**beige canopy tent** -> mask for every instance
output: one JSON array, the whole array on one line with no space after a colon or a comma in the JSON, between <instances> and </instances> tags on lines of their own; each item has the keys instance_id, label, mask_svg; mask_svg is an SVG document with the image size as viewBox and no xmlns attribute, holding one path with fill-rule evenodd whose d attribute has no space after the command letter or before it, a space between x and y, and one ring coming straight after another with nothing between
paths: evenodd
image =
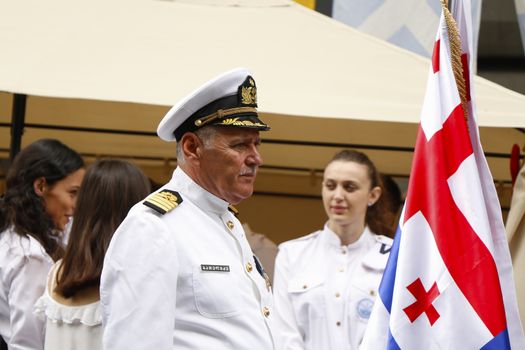
<instances>
[{"instance_id":1,"label":"beige canopy tent","mask_svg":"<svg viewBox=\"0 0 525 350\"><path fill-rule=\"evenodd\" d=\"M0 92L0 150L8 157L12 114L14 95L27 96L22 146L42 137L57 137L89 158L104 156L132 156L156 181L165 182L174 166L174 146L162 142L154 136L157 123L172 104L210 78L231 68L242 66L251 68L258 85L260 112L273 129L265 134L261 149L265 163L260 173L255 196L241 205L241 211L256 231L268 233L278 242L284 233L299 235L322 225L322 208L318 200L320 171L335 152L344 147L358 148L366 152L383 172L399 176L408 176L430 61L354 30L327 17L286 0L198 0L192 1L148 0L95 0L87 2L64 0L19 0L0 2ZM509 182L508 155L513 143L524 144L525 97L476 76L475 87L482 140L495 179L500 183Z\"/></svg>"}]
</instances>

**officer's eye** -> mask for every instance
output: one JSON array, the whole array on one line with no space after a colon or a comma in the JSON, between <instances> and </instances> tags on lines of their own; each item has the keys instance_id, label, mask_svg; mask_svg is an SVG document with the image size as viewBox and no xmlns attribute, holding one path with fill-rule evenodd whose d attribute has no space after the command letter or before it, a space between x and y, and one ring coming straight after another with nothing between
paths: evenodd
<instances>
[{"instance_id":1,"label":"officer's eye","mask_svg":"<svg viewBox=\"0 0 525 350\"><path fill-rule=\"evenodd\" d=\"M248 144L243 142L242 143L238 143L234 144L233 148L237 149L242 150L248 147Z\"/></svg>"}]
</instances>

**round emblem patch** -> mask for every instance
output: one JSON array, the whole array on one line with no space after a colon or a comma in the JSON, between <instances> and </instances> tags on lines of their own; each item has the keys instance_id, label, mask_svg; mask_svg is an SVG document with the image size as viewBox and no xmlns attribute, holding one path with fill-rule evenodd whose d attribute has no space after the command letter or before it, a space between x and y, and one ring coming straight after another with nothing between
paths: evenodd
<instances>
[{"instance_id":1,"label":"round emblem patch","mask_svg":"<svg viewBox=\"0 0 525 350\"><path fill-rule=\"evenodd\" d=\"M360 318L368 320L370 317L371 312L374 304L374 301L368 298L363 298L365 299L362 299L357 303L356 310Z\"/></svg>"}]
</instances>

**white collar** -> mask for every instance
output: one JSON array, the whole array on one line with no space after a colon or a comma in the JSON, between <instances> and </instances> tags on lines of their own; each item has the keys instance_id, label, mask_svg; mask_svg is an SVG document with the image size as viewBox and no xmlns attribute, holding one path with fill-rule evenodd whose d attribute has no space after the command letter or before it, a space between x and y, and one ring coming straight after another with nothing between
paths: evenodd
<instances>
[{"instance_id":1,"label":"white collar","mask_svg":"<svg viewBox=\"0 0 525 350\"><path fill-rule=\"evenodd\" d=\"M328 223L326 223L322 232L321 235L322 238L325 243L330 246L339 249L343 246L341 243L340 237L333 231L328 227ZM358 240L352 243L345 246L349 251L358 250L367 244L370 240L374 241L373 235L367 225L363 232L360 236Z\"/></svg>"},{"instance_id":2,"label":"white collar","mask_svg":"<svg viewBox=\"0 0 525 350\"><path fill-rule=\"evenodd\" d=\"M179 192L186 198L204 211L208 212L212 212L220 215L227 211L229 203L217 197L200 186L179 167L177 167L173 173L172 179L168 184L169 187Z\"/></svg>"}]
</instances>

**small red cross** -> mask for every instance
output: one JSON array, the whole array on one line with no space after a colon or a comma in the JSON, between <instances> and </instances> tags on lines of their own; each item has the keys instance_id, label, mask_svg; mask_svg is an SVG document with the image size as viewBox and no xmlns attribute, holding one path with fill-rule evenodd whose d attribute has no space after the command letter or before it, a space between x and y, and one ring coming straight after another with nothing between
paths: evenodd
<instances>
[{"instance_id":1,"label":"small red cross","mask_svg":"<svg viewBox=\"0 0 525 350\"><path fill-rule=\"evenodd\" d=\"M436 309L432 304L433 302L440 294L439 290L436 283L434 283L428 292L426 290L419 277L415 281L410 284L407 288L417 300L414 303L403 309L406 314L412 323L422 314L425 313L427 316L431 325L432 326L437 320L440 316Z\"/></svg>"}]
</instances>

